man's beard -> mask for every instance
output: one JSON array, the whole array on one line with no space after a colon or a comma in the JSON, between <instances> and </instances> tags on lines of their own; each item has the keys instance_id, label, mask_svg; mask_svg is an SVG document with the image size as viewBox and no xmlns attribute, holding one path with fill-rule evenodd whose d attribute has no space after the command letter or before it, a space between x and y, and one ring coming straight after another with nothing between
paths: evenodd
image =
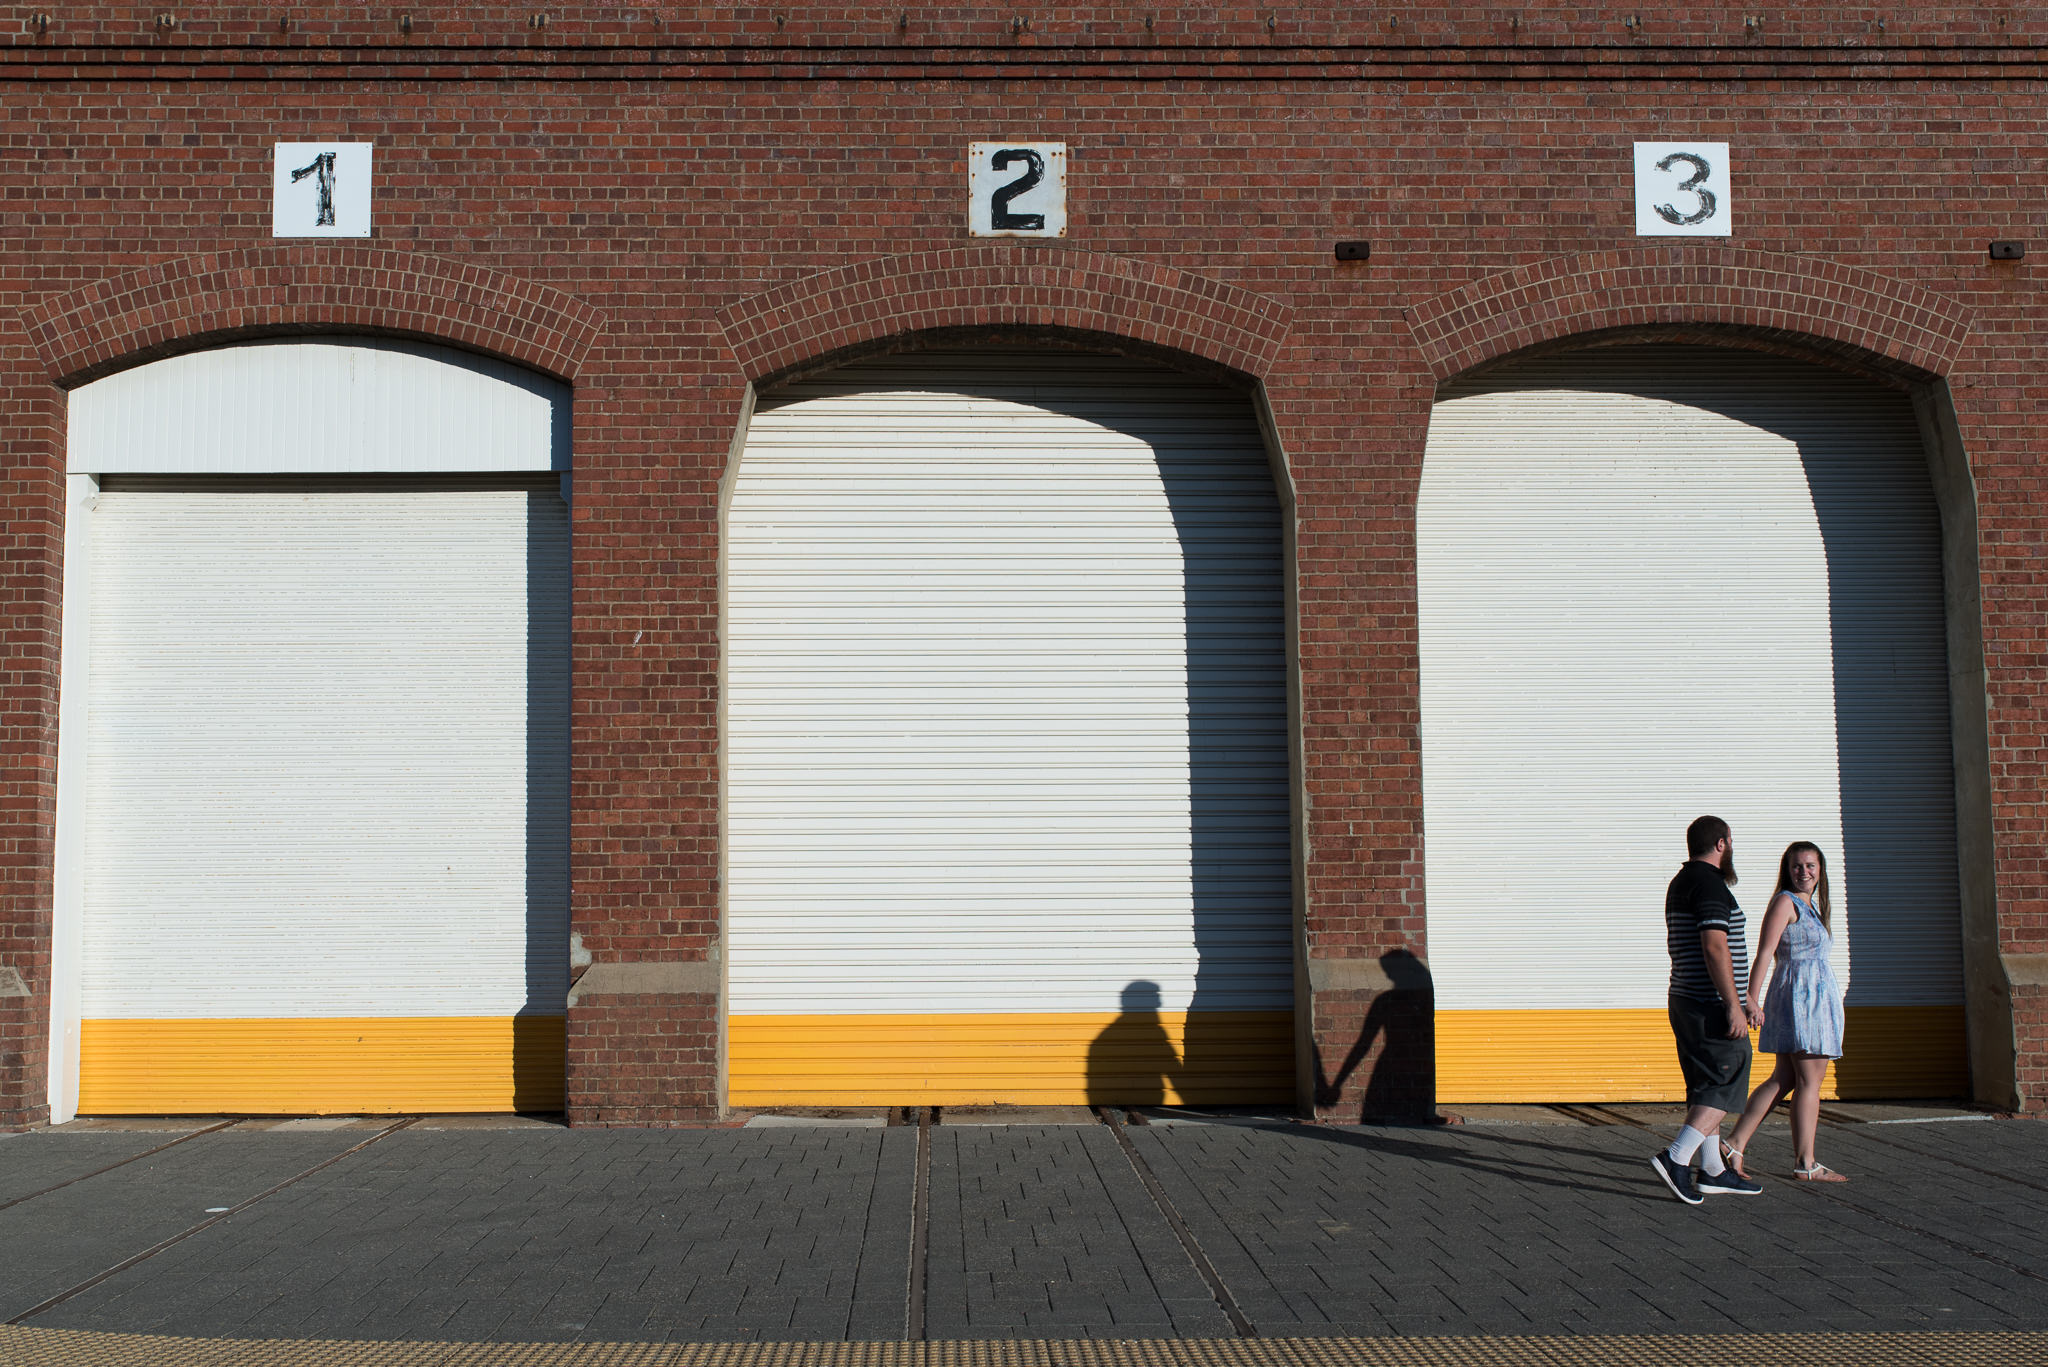
<instances>
[{"instance_id":1,"label":"man's beard","mask_svg":"<svg viewBox=\"0 0 2048 1367\"><path fill-rule=\"evenodd\" d=\"M1737 885L1738 877L1731 852L1724 856L1720 866L1720 872L1726 885L1730 887Z\"/></svg>"}]
</instances>

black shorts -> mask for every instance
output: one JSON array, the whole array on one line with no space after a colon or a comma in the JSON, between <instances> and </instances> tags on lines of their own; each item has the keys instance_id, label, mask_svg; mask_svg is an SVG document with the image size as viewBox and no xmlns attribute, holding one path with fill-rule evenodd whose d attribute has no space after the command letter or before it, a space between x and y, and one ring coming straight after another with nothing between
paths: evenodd
<instances>
[{"instance_id":1,"label":"black shorts","mask_svg":"<svg viewBox=\"0 0 2048 1367\"><path fill-rule=\"evenodd\" d=\"M1689 1104L1733 1112L1742 1110L1747 1099L1752 1051L1747 1032L1736 1038L1726 1037L1727 1009L1720 1001L1704 1002L1672 994L1668 1000L1668 1010Z\"/></svg>"}]
</instances>

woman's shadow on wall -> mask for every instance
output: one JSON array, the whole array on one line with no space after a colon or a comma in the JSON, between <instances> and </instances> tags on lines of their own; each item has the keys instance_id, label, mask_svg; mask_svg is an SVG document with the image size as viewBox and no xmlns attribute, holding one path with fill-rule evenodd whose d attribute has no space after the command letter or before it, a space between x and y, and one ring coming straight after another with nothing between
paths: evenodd
<instances>
[{"instance_id":1,"label":"woman's shadow on wall","mask_svg":"<svg viewBox=\"0 0 2048 1367\"><path fill-rule=\"evenodd\" d=\"M1179 1088L1184 1062L1161 1017L1162 992L1158 982L1135 979L1122 990L1119 1016L1096 1035L1089 1047L1086 1064L1086 1094L1090 1105L1164 1105Z\"/></svg>"},{"instance_id":2,"label":"woman's shadow on wall","mask_svg":"<svg viewBox=\"0 0 2048 1367\"><path fill-rule=\"evenodd\" d=\"M1434 1114L1434 995L1432 974L1425 963L1408 950L1394 950L1380 956L1379 963L1390 984L1373 998L1361 1026L1360 1035L1333 1076L1324 1077L1320 1053L1316 1056L1318 1108L1333 1108L1341 1102L1346 1084L1369 1057L1371 1061L1361 1100L1361 1120L1412 1120Z\"/></svg>"}]
</instances>

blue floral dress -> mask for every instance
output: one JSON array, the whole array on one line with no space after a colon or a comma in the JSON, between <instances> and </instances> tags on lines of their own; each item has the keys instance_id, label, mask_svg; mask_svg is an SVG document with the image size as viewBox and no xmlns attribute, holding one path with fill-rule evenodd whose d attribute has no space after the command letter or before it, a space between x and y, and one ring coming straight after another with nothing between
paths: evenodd
<instances>
[{"instance_id":1,"label":"blue floral dress","mask_svg":"<svg viewBox=\"0 0 2048 1367\"><path fill-rule=\"evenodd\" d=\"M1789 892L1797 913L1780 937L1764 1001L1765 1022L1759 1034L1758 1050L1774 1054L1798 1053L1841 1058L1844 1023L1842 995L1829 960L1832 938L1812 905L1797 894Z\"/></svg>"}]
</instances>

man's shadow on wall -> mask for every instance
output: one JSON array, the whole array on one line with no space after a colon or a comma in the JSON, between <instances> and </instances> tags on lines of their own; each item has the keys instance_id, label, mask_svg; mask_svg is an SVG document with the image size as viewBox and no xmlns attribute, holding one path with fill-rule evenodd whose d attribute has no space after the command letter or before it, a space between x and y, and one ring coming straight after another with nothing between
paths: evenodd
<instances>
[{"instance_id":1,"label":"man's shadow on wall","mask_svg":"<svg viewBox=\"0 0 2048 1367\"><path fill-rule=\"evenodd\" d=\"M1161 1018L1162 991L1155 981L1135 980L1122 989L1119 1016L1095 1036L1089 1046L1086 1065L1086 1093L1090 1105L1164 1105L1179 1088L1184 1062Z\"/></svg>"},{"instance_id":2,"label":"man's shadow on wall","mask_svg":"<svg viewBox=\"0 0 2048 1367\"><path fill-rule=\"evenodd\" d=\"M1321 1054L1316 1054L1318 1108L1333 1108L1342 1101L1345 1085L1370 1055L1372 1061L1361 1099L1360 1120L1419 1120L1434 1116L1434 983L1427 965L1408 950L1394 950L1380 956L1379 964L1392 985L1375 996L1362 1023L1360 1035L1333 1076L1324 1076Z\"/></svg>"}]
</instances>

